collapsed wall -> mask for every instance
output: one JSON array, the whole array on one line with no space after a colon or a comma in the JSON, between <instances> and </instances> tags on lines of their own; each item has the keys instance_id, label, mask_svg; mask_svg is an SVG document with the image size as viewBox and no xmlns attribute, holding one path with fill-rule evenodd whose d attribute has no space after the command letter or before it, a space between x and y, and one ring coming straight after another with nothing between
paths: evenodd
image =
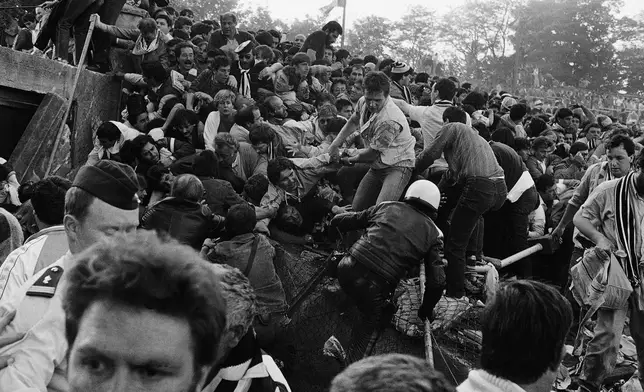
<instances>
[{"instance_id":1,"label":"collapsed wall","mask_svg":"<svg viewBox=\"0 0 644 392\"><path fill-rule=\"evenodd\" d=\"M84 162L93 145L93 132L101 122L119 118L120 83L105 75L83 70L76 89L72 94L73 83L76 67L41 57L0 47L0 107L4 107L3 117L7 117L18 104L25 106L33 106L32 114L27 111L26 127L16 124L3 130L3 138L15 140L14 145L6 150L11 150L11 155L6 157L15 169L20 181L27 180L34 176L41 177L45 174L66 107L71 98L72 108L67 123L68 127L61 137L60 146L54 157L51 174L66 176L70 174ZM29 96L28 103L22 97ZM2 123L7 126L6 118Z\"/></svg>"}]
</instances>

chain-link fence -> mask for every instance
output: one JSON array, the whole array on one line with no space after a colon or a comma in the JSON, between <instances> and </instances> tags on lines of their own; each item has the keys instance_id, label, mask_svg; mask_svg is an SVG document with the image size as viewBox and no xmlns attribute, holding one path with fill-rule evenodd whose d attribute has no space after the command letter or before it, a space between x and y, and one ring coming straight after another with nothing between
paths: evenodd
<instances>
[{"instance_id":1,"label":"chain-link fence","mask_svg":"<svg viewBox=\"0 0 644 392\"><path fill-rule=\"evenodd\" d=\"M310 391L326 391L333 377L343 368L336 359L322 355L322 350L327 339L333 335L341 342L349 342L352 325L360 316L355 305L340 288L337 280L328 275L331 256L313 249L305 249L301 247L288 247L278 252L276 266L283 283L290 306L289 343L292 349L285 374L293 390ZM468 274L468 295L470 299L467 306L456 309L448 303L438 304L433 335L434 366L456 385L465 379L468 371L476 365L480 351L480 324L479 319L485 294L484 286L485 274ZM392 300L398 308L389 327L382 331L370 354L401 353L424 357L424 330L417 314L420 298L418 280L413 279L402 282Z\"/></svg>"}]
</instances>

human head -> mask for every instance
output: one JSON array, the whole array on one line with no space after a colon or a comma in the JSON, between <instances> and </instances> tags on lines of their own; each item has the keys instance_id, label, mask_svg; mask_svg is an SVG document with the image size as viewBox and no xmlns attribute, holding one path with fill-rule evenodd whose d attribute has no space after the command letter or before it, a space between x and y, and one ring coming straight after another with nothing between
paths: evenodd
<instances>
[{"instance_id":1,"label":"human head","mask_svg":"<svg viewBox=\"0 0 644 392\"><path fill-rule=\"evenodd\" d=\"M557 197L556 190L556 184L555 180L553 176L549 174L543 174L537 178L535 182L535 186L541 197L547 206L551 206L553 202Z\"/></svg>"},{"instance_id":2,"label":"human head","mask_svg":"<svg viewBox=\"0 0 644 392\"><path fill-rule=\"evenodd\" d=\"M62 225L65 211L65 196L72 184L69 180L56 176L52 176L39 181L34 184L33 194L30 198L37 224L40 229L51 226L58 225Z\"/></svg>"},{"instance_id":3,"label":"human head","mask_svg":"<svg viewBox=\"0 0 644 392\"><path fill-rule=\"evenodd\" d=\"M463 109L453 106L455 107L449 107L445 109L442 116L444 124L453 123L460 123L467 124L467 113Z\"/></svg>"},{"instance_id":4,"label":"human head","mask_svg":"<svg viewBox=\"0 0 644 392\"><path fill-rule=\"evenodd\" d=\"M175 48L175 55L178 64L181 69L187 72L193 68L195 55L194 54L194 48L192 44L187 42L179 43Z\"/></svg>"},{"instance_id":5,"label":"human head","mask_svg":"<svg viewBox=\"0 0 644 392\"><path fill-rule=\"evenodd\" d=\"M39 6L35 8L35 17L36 21L41 21L43 18L48 12L48 10L47 10L42 7Z\"/></svg>"},{"instance_id":6,"label":"human head","mask_svg":"<svg viewBox=\"0 0 644 392\"><path fill-rule=\"evenodd\" d=\"M330 21L324 25L322 29L327 35L327 44L332 44L337 41L338 37L343 34L343 30L341 25L335 21Z\"/></svg>"},{"instance_id":7,"label":"human head","mask_svg":"<svg viewBox=\"0 0 644 392\"><path fill-rule=\"evenodd\" d=\"M205 190L201 181L195 175L189 174L182 174L176 177L171 187L170 195L173 197L197 203L203 199Z\"/></svg>"},{"instance_id":8,"label":"human head","mask_svg":"<svg viewBox=\"0 0 644 392\"><path fill-rule=\"evenodd\" d=\"M160 156L158 148L154 140L148 135L139 135L131 141L132 151L135 157L141 161L150 164L155 164L159 162Z\"/></svg>"},{"instance_id":9,"label":"human head","mask_svg":"<svg viewBox=\"0 0 644 392\"><path fill-rule=\"evenodd\" d=\"M338 99L335 104L338 114L348 120L351 118L354 112L353 104L348 100L344 99Z\"/></svg>"},{"instance_id":10,"label":"human head","mask_svg":"<svg viewBox=\"0 0 644 392\"><path fill-rule=\"evenodd\" d=\"M194 22L194 13L192 10L188 9L184 9L180 11L179 16L182 17L188 18L191 22Z\"/></svg>"},{"instance_id":11,"label":"human head","mask_svg":"<svg viewBox=\"0 0 644 392\"><path fill-rule=\"evenodd\" d=\"M258 44L268 46L272 48L276 47L273 40L273 36L268 32L266 30L255 35L255 39Z\"/></svg>"},{"instance_id":12,"label":"human head","mask_svg":"<svg viewBox=\"0 0 644 392\"><path fill-rule=\"evenodd\" d=\"M96 132L96 137L100 145L106 150L112 148L121 138L122 134L118 127L111 121L108 121L101 124L98 128Z\"/></svg>"},{"instance_id":13,"label":"human head","mask_svg":"<svg viewBox=\"0 0 644 392\"><path fill-rule=\"evenodd\" d=\"M318 117L317 119L318 125L321 131L326 134L326 128L329 123L338 115L336 107L331 104L325 104L318 109Z\"/></svg>"},{"instance_id":14,"label":"human head","mask_svg":"<svg viewBox=\"0 0 644 392\"><path fill-rule=\"evenodd\" d=\"M587 140L594 140L598 139L601 135L601 127L596 123L593 123L586 125L583 130L584 133Z\"/></svg>"},{"instance_id":15,"label":"human head","mask_svg":"<svg viewBox=\"0 0 644 392\"><path fill-rule=\"evenodd\" d=\"M347 49L341 48L342 49L338 49L335 53L336 60L337 62L341 62L344 67L348 66L350 59L351 61L351 56L349 51Z\"/></svg>"},{"instance_id":16,"label":"human head","mask_svg":"<svg viewBox=\"0 0 644 392\"><path fill-rule=\"evenodd\" d=\"M249 139L252 146L259 155L268 155L270 147L275 139L276 135L271 126L267 123L259 123L251 126L249 132Z\"/></svg>"},{"instance_id":17,"label":"human head","mask_svg":"<svg viewBox=\"0 0 644 392\"><path fill-rule=\"evenodd\" d=\"M235 53L239 56L239 63L242 69L247 70L251 68L255 65L255 58L253 48L254 50L255 44L249 40L242 43L235 49Z\"/></svg>"},{"instance_id":18,"label":"human head","mask_svg":"<svg viewBox=\"0 0 644 392\"><path fill-rule=\"evenodd\" d=\"M254 105L244 107L243 109L237 111L235 115L235 123L247 129L254 125L259 123L262 121L262 117L260 111L258 107Z\"/></svg>"},{"instance_id":19,"label":"human head","mask_svg":"<svg viewBox=\"0 0 644 392\"><path fill-rule=\"evenodd\" d=\"M232 165L237 157L239 149L239 143L233 136L228 133L218 133L215 137L215 151L218 158L220 167L228 168L232 167Z\"/></svg>"},{"instance_id":20,"label":"human head","mask_svg":"<svg viewBox=\"0 0 644 392\"><path fill-rule=\"evenodd\" d=\"M573 112L573 116L571 120L571 127L576 131L578 130L582 121L581 115Z\"/></svg>"},{"instance_id":21,"label":"human head","mask_svg":"<svg viewBox=\"0 0 644 392\"><path fill-rule=\"evenodd\" d=\"M185 141L192 143L192 137L195 129L199 123L199 119L196 113L190 110L184 109L180 109L175 112L175 115L172 121L171 129Z\"/></svg>"},{"instance_id":22,"label":"human head","mask_svg":"<svg viewBox=\"0 0 644 392\"><path fill-rule=\"evenodd\" d=\"M242 203L233 206L229 209L226 215L226 232L231 238L239 235L252 233L256 224L256 215L254 207L246 203Z\"/></svg>"},{"instance_id":23,"label":"human head","mask_svg":"<svg viewBox=\"0 0 644 392\"><path fill-rule=\"evenodd\" d=\"M452 101L456 93L457 87L455 83L451 79L445 78L440 79L434 84L432 92L432 101L441 100L445 100Z\"/></svg>"},{"instance_id":24,"label":"human head","mask_svg":"<svg viewBox=\"0 0 644 392\"><path fill-rule=\"evenodd\" d=\"M215 56L209 63L210 69L214 72L214 76L215 80L219 83L227 83L230 72L231 63L229 58L226 56Z\"/></svg>"},{"instance_id":25,"label":"human head","mask_svg":"<svg viewBox=\"0 0 644 392\"><path fill-rule=\"evenodd\" d=\"M266 115L265 115L267 119L274 118L283 119L287 117L288 115L286 106L280 98L276 96L270 96L265 99L264 104Z\"/></svg>"},{"instance_id":26,"label":"human head","mask_svg":"<svg viewBox=\"0 0 644 392\"><path fill-rule=\"evenodd\" d=\"M364 89L365 103L368 109L373 113L379 112L385 105L389 95L389 87L390 89L389 79L384 72L375 71L367 74L364 80Z\"/></svg>"},{"instance_id":27,"label":"human head","mask_svg":"<svg viewBox=\"0 0 644 392\"><path fill-rule=\"evenodd\" d=\"M632 139L624 135L614 135L606 145L607 159L611 174L615 177L622 177L628 173L632 166L635 152L635 145Z\"/></svg>"},{"instance_id":28,"label":"human head","mask_svg":"<svg viewBox=\"0 0 644 392\"><path fill-rule=\"evenodd\" d=\"M273 50L269 47L265 45L260 45L256 47L253 50L255 58L260 61L266 61L264 62L268 63L272 62L274 55Z\"/></svg>"},{"instance_id":29,"label":"human head","mask_svg":"<svg viewBox=\"0 0 644 392\"><path fill-rule=\"evenodd\" d=\"M571 145L574 143L575 139L575 135L573 131L571 130L566 130L564 133L564 142L570 145Z\"/></svg>"},{"instance_id":30,"label":"human head","mask_svg":"<svg viewBox=\"0 0 644 392\"><path fill-rule=\"evenodd\" d=\"M193 37L199 36L205 40L206 42L210 39L213 29L211 25L201 22L193 25L191 29L191 37L195 38Z\"/></svg>"},{"instance_id":31,"label":"human head","mask_svg":"<svg viewBox=\"0 0 644 392\"><path fill-rule=\"evenodd\" d=\"M174 23L174 31L180 30L185 32L189 36L190 35L193 22L189 19L185 17L181 16L175 20Z\"/></svg>"},{"instance_id":32,"label":"human head","mask_svg":"<svg viewBox=\"0 0 644 392\"><path fill-rule=\"evenodd\" d=\"M324 54L323 59L328 61L331 62L333 61L334 51L332 47L326 47L324 50Z\"/></svg>"},{"instance_id":33,"label":"human head","mask_svg":"<svg viewBox=\"0 0 644 392\"><path fill-rule=\"evenodd\" d=\"M477 110L481 110L485 109L486 101L485 97L481 93L476 91L471 91L473 92L468 93L466 97L462 100L463 105L470 105Z\"/></svg>"},{"instance_id":34,"label":"human head","mask_svg":"<svg viewBox=\"0 0 644 392\"><path fill-rule=\"evenodd\" d=\"M362 65L356 64L351 67L351 72L349 76L350 81L354 83L357 82L361 82L364 78L364 69Z\"/></svg>"},{"instance_id":35,"label":"human head","mask_svg":"<svg viewBox=\"0 0 644 392\"><path fill-rule=\"evenodd\" d=\"M21 17L21 20L24 26L28 29L32 29L35 27L36 23L36 17L34 14L29 13L25 14Z\"/></svg>"},{"instance_id":36,"label":"human head","mask_svg":"<svg viewBox=\"0 0 644 392\"><path fill-rule=\"evenodd\" d=\"M306 39L306 36L303 34L297 34L294 38L294 46L298 47L298 48L302 46L304 43Z\"/></svg>"},{"instance_id":37,"label":"human head","mask_svg":"<svg viewBox=\"0 0 644 392\"><path fill-rule=\"evenodd\" d=\"M149 45L157 36L158 32L157 25L154 19L148 18L144 18L139 21L138 26L141 36L145 42Z\"/></svg>"},{"instance_id":38,"label":"human head","mask_svg":"<svg viewBox=\"0 0 644 392\"><path fill-rule=\"evenodd\" d=\"M234 103L236 99L236 95L233 91L226 89L218 91L214 98L214 103L217 109L221 115L226 116L232 115L235 111L234 107Z\"/></svg>"},{"instance_id":39,"label":"human head","mask_svg":"<svg viewBox=\"0 0 644 392\"><path fill-rule=\"evenodd\" d=\"M267 175L268 179L272 184L289 192L291 192L295 190L297 186L297 180L294 171L294 163L287 158L282 157L278 157L268 162Z\"/></svg>"},{"instance_id":40,"label":"human head","mask_svg":"<svg viewBox=\"0 0 644 392\"><path fill-rule=\"evenodd\" d=\"M567 108L562 108L557 111L557 113L555 119L558 124L563 128L565 129L571 126L573 114L571 110Z\"/></svg>"},{"instance_id":41,"label":"human head","mask_svg":"<svg viewBox=\"0 0 644 392\"><path fill-rule=\"evenodd\" d=\"M526 105L522 103L518 103L516 104L511 106L510 111L510 119L515 122L521 122L527 113L528 109L527 105Z\"/></svg>"},{"instance_id":42,"label":"human head","mask_svg":"<svg viewBox=\"0 0 644 392\"><path fill-rule=\"evenodd\" d=\"M555 379L564 353L564 340L572 322L572 311L569 303L557 290L543 283L532 281L519 280L502 284L492 300L486 305L481 319L482 347L480 362L483 370L495 376L520 385L530 385L545 377L543 384L548 391ZM527 351L531 355L524 355Z\"/></svg>"},{"instance_id":43,"label":"human head","mask_svg":"<svg viewBox=\"0 0 644 392\"><path fill-rule=\"evenodd\" d=\"M403 86L408 86L410 83L413 70L410 66L403 62L395 62L392 66L390 76L391 80L398 83Z\"/></svg>"},{"instance_id":44,"label":"human head","mask_svg":"<svg viewBox=\"0 0 644 392\"><path fill-rule=\"evenodd\" d=\"M120 390L136 385L139 391L169 392L180 391L195 392L202 375L213 362L226 324L226 305L221 293L219 282L207 263L193 250L174 241L163 242L152 232L138 232L100 242L85 251L76 259L73 267L65 272L66 284L62 302L65 313L65 331L68 344L68 378L71 392L91 391L102 392Z\"/></svg>"},{"instance_id":45,"label":"human head","mask_svg":"<svg viewBox=\"0 0 644 392\"><path fill-rule=\"evenodd\" d=\"M258 314L258 307L255 292L248 278L238 269L225 264L211 264L210 268L218 279L221 292L226 304L226 325L216 357L216 363L221 363L228 355L233 348L237 346L240 340L244 337L251 327L253 320Z\"/></svg>"},{"instance_id":46,"label":"human head","mask_svg":"<svg viewBox=\"0 0 644 392\"><path fill-rule=\"evenodd\" d=\"M586 160L588 155L588 146L586 143L580 142L574 142L571 146L569 151L569 155L574 157L578 155L578 154L584 158L584 160Z\"/></svg>"},{"instance_id":47,"label":"human head","mask_svg":"<svg viewBox=\"0 0 644 392\"><path fill-rule=\"evenodd\" d=\"M244 185L243 191L243 195L245 199L255 205L259 205L263 197L267 192L269 183L267 177L259 173L252 176L248 179Z\"/></svg>"},{"instance_id":48,"label":"human head","mask_svg":"<svg viewBox=\"0 0 644 392\"><path fill-rule=\"evenodd\" d=\"M234 13L226 13L220 16L220 20L221 30L224 36L230 37L235 36L236 32L237 19Z\"/></svg>"},{"instance_id":49,"label":"human head","mask_svg":"<svg viewBox=\"0 0 644 392\"><path fill-rule=\"evenodd\" d=\"M153 62L151 63L146 63L142 64L142 75L147 85L151 87L157 87L167 80L169 76L169 71L159 62Z\"/></svg>"},{"instance_id":50,"label":"human head","mask_svg":"<svg viewBox=\"0 0 644 392\"><path fill-rule=\"evenodd\" d=\"M339 79L334 80L331 87L331 91L333 95L337 98L339 98L339 96L347 93L347 83L346 79L342 78L337 78Z\"/></svg>"},{"instance_id":51,"label":"human head","mask_svg":"<svg viewBox=\"0 0 644 392\"><path fill-rule=\"evenodd\" d=\"M533 141L532 146L532 150L533 154L538 160L542 160L546 158L549 149L553 146L553 142L548 138L544 136L539 136Z\"/></svg>"},{"instance_id":52,"label":"human head","mask_svg":"<svg viewBox=\"0 0 644 392\"><path fill-rule=\"evenodd\" d=\"M330 388L330 392L359 392L382 391L431 392L455 392L455 388L449 383L441 373L433 369L429 363L422 359L414 356L403 354L385 354L370 356L352 364L335 377Z\"/></svg>"},{"instance_id":53,"label":"human head","mask_svg":"<svg viewBox=\"0 0 644 392\"><path fill-rule=\"evenodd\" d=\"M300 77L305 77L308 75L311 62L309 56L304 53L298 53L294 55L291 61L291 66L296 69L296 73L300 75Z\"/></svg>"},{"instance_id":54,"label":"human head","mask_svg":"<svg viewBox=\"0 0 644 392\"><path fill-rule=\"evenodd\" d=\"M79 253L95 243L103 239L119 233L132 233L139 226L139 202L136 196L138 189L138 184L136 175L130 166L109 160L101 160L93 166L87 165L82 167L76 175L71 188L66 192L63 223L67 235L70 251L74 254Z\"/></svg>"}]
</instances>

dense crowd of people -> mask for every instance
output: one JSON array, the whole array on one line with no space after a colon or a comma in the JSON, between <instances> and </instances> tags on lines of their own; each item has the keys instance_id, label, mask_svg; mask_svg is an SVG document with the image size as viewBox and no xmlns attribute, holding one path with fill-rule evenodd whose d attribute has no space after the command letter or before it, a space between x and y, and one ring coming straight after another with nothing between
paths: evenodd
<instances>
[{"instance_id":1,"label":"dense crowd of people","mask_svg":"<svg viewBox=\"0 0 644 392\"><path fill-rule=\"evenodd\" d=\"M361 314L338 358L345 369L332 383L331 391L405 390L418 391L454 390L453 386L421 360L401 354L370 358L379 331L388 320L390 300L401 279L415 274L424 262L427 280L419 315L431 319L440 299L469 304L471 288L466 272L518 253L545 236L559 245L553 255L526 257L499 271L507 282L488 300L482 321L481 369L472 371L458 391L550 391L565 356L584 356L578 368L580 390L597 392L615 364L626 323L639 353L644 353L642 274L644 205L644 136L624 118L601 115L581 104L545 109L543 101L500 91L485 91L454 76L443 78L416 71L403 61L356 56L334 44L344 29L334 20L311 34L289 40L276 30L249 32L237 29L237 16L227 12L217 21L195 21L192 11L152 5L135 30L113 25L124 2L63 0L38 7L36 15L23 17L26 31L13 48L45 52L52 46L55 60L76 64L91 14L97 16L90 67L122 82L125 102L121 118L103 123L95 131L95 146L72 181L57 177L19 184L9 162L0 161L0 261L0 333L0 390L116 391L291 391L282 370L288 367L288 305L285 291L275 266L277 243L348 249L333 268L339 286L355 303ZM106 59L114 42L129 52L116 70ZM578 348L578 335L591 325L593 338ZM70 29L74 32L76 56L69 53Z\"/></svg>"}]
</instances>

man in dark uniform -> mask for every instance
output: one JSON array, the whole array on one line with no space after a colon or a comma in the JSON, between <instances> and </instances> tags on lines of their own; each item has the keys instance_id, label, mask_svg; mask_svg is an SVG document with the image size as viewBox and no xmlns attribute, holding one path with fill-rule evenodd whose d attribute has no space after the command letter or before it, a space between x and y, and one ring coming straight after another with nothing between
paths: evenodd
<instances>
[{"instance_id":1,"label":"man in dark uniform","mask_svg":"<svg viewBox=\"0 0 644 392\"><path fill-rule=\"evenodd\" d=\"M361 359L369 354L377 338L380 325L383 320L385 304L402 278L414 267L424 260L428 277L423 308L432 309L442 295L442 282L444 275L436 263L440 260L438 253L442 243L442 234L433 221L440 202L440 193L436 185L426 180L420 180L413 183L406 192L403 202L384 202L360 212L340 214L333 218L331 224L342 230L366 229L362 236L340 262L337 271L339 283L344 291L355 300L362 317L352 329L351 343L346 352L345 362L351 363Z\"/></svg>"}]
</instances>

